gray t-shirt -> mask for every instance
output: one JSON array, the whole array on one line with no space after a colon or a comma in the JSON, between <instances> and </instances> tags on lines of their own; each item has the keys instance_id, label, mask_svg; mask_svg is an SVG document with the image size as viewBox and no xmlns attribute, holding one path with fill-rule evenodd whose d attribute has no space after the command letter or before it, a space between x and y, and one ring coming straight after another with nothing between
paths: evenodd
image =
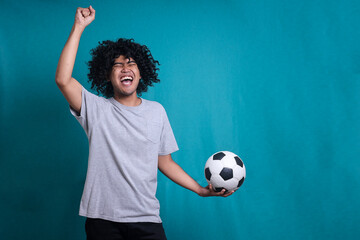
<instances>
[{"instance_id":1,"label":"gray t-shirt","mask_svg":"<svg viewBox=\"0 0 360 240\"><path fill-rule=\"evenodd\" d=\"M80 114L70 107L70 112L78 121L85 131L89 141L89 154L86 180L80 206L79 215L91 218L100 218L117 222L161 222L159 214L159 202L156 197L158 160L158 155L166 155L177 151L178 147L165 110L160 103L143 99L141 104L135 107L124 106L113 98L106 99L91 93L82 87L82 102Z\"/></svg>"}]
</instances>

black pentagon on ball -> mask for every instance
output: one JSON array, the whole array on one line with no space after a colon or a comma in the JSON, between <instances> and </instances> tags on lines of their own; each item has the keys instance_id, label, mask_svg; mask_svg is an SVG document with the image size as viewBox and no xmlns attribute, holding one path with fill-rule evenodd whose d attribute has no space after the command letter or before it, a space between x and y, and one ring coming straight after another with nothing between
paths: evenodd
<instances>
[{"instance_id":1,"label":"black pentagon on ball","mask_svg":"<svg viewBox=\"0 0 360 240\"><path fill-rule=\"evenodd\" d=\"M244 176L239 182L237 186L238 188L242 185L244 181Z\"/></svg>"},{"instance_id":2,"label":"black pentagon on ball","mask_svg":"<svg viewBox=\"0 0 360 240\"><path fill-rule=\"evenodd\" d=\"M216 153L213 157L213 160L220 160L226 155L222 152L218 152L220 153Z\"/></svg>"},{"instance_id":3,"label":"black pentagon on ball","mask_svg":"<svg viewBox=\"0 0 360 240\"><path fill-rule=\"evenodd\" d=\"M205 171L205 175L206 179L210 181L211 175L212 175L208 167L207 169L206 167Z\"/></svg>"},{"instance_id":4,"label":"black pentagon on ball","mask_svg":"<svg viewBox=\"0 0 360 240\"><path fill-rule=\"evenodd\" d=\"M240 165L238 166L243 167L243 163L241 159L237 156L233 157L235 158L237 165Z\"/></svg>"},{"instance_id":5,"label":"black pentagon on ball","mask_svg":"<svg viewBox=\"0 0 360 240\"><path fill-rule=\"evenodd\" d=\"M230 179L233 178L233 169L229 168L225 168L227 167L223 168L221 172L220 171L220 175L225 181Z\"/></svg>"}]
</instances>

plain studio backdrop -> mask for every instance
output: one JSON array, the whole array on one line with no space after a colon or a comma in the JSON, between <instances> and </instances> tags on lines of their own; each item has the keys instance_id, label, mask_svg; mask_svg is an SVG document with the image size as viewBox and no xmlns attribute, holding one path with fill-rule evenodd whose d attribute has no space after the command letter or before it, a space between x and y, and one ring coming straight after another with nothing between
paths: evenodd
<instances>
[{"instance_id":1,"label":"plain studio backdrop","mask_svg":"<svg viewBox=\"0 0 360 240\"><path fill-rule=\"evenodd\" d=\"M196 239L216 240L221 239L358 239L360 235L360 162L360 29L360 2L316 0L292 1L160 1L50 1L0 0L0 7L1 156L0 167L0 239L30 239L59 240L85 239L84 218L77 216L86 173L88 153L88 141L82 128L70 113L67 102L57 87L54 80L58 59L71 30L77 7L87 7L91 4L96 9L96 19L85 30L81 39L73 75L85 88L94 93L87 80L89 53L101 41L126 37L147 45L161 65L159 75L161 80L142 97L160 102L166 109L180 149L172 157L197 181L205 187L204 166L209 156L220 150L232 151L242 157L247 169L247 177L242 187L229 198L203 198L177 185L159 173L158 196L161 206L160 213L169 240Z\"/></svg>"}]
</instances>

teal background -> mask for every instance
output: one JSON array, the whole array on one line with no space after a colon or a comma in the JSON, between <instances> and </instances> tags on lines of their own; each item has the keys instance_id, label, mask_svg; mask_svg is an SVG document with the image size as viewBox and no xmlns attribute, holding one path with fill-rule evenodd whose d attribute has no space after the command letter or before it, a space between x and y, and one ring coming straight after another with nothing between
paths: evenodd
<instances>
[{"instance_id":1,"label":"teal background","mask_svg":"<svg viewBox=\"0 0 360 240\"><path fill-rule=\"evenodd\" d=\"M360 239L360 205L360 166L359 162L360 148L360 29L360 1L315 0L293 1L159 1L23 1L0 0L0 80L1 84L0 239L85 239L84 218L77 216L87 167L88 143L84 131L69 111L67 103L56 86L54 78L58 59L72 27L76 8L91 5L96 9L96 20L85 30L80 43L73 76L89 90L87 62L90 58L89 51L101 41L126 37L148 46L155 58L160 61L160 83L143 95L147 99L159 101L166 109L180 149L172 157L201 185L206 186L203 168L208 157L217 151L226 150L237 153L243 160L247 169L247 178L241 188L229 198L202 198L170 181L160 173L157 195L161 204L161 216L169 239Z\"/></svg>"}]
</instances>

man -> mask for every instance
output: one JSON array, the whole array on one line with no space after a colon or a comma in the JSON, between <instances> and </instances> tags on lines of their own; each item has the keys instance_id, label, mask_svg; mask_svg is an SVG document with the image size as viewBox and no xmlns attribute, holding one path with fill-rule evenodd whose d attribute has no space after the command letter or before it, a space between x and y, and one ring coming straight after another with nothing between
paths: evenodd
<instances>
[{"instance_id":1,"label":"man","mask_svg":"<svg viewBox=\"0 0 360 240\"><path fill-rule=\"evenodd\" d=\"M72 76L73 69L80 38L84 30L95 18L95 11L91 6L87 8L77 8L74 25L60 57L56 74L56 81L57 85L69 104L71 112L83 127L88 137L89 143L89 159L86 180L80 206L80 215L87 217L85 228L88 239L166 239L159 215L159 203L155 196L157 184L157 169L178 184L202 196L230 196L234 191L225 194L225 189L221 192L214 192L211 186L202 187L194 180L177 164L172 160L171 153L179 150L164 108L159 103L140 98L142 92L146 91L148 86L159 81L156 71L158 62L154 60L148 48L127 39L120 39L116 42L105 41L92 51L93 58L89 63L90 68L89 79L91 85L108 98L100 97L89 92L76 80Z\"/></svg>"}]
</instances>

